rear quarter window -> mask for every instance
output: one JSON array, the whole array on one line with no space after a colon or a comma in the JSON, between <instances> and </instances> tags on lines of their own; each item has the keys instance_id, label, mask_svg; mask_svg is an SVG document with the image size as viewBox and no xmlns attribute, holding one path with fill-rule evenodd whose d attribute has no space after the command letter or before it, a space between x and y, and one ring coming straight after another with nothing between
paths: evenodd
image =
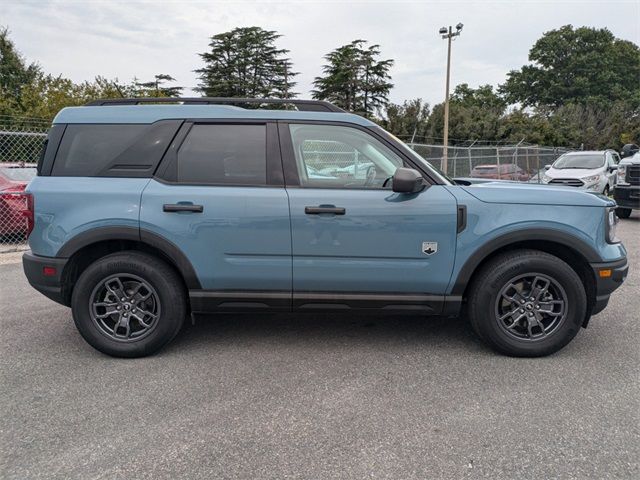
<instances>
[{"instance_id":1,"label":"rear quarter window","mask_svg":"<svg viewBox=\"0 0 640 480\"><path fill-rule=\"evenodd\" d=\"M157 122L153 124L92 124L80 125L70 124L66 127L56 155L52 171L53 176L104 176L127 177L150 177L180 125L181 121L170 120Z\"/></svg>"}]
</instances>

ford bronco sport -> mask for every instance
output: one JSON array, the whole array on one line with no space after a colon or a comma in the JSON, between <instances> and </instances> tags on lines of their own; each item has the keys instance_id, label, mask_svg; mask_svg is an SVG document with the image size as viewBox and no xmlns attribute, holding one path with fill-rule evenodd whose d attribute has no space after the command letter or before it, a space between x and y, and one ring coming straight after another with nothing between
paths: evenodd
<instances>
[{"instance_id":1,"label":"ford bronco sport","mask_svg":"<svg viewBox=\"0 0 640 480\"><path fill-rule=\"evenodd\" d=\"M31 251L24 254L23 267L30 284L52 300L71 307L76 326L88 344L113 356L134 357L153 353L173 339L189 315L229 312L361 310L367 312L407 313L452 316L465 312L478 336L497 351L516 356L545 356L563 347L603 308L627 274L626 250L616 237L615 202L603 196L568 188L509 183L455 184L392 135L365 118L344 112L330 103L315 101L199 98L195 99L106 100L62 110L54 120L35 180L28 185ZM298 110L248 108L254 103L294 105Z\"/></svg>"}]
</instances>

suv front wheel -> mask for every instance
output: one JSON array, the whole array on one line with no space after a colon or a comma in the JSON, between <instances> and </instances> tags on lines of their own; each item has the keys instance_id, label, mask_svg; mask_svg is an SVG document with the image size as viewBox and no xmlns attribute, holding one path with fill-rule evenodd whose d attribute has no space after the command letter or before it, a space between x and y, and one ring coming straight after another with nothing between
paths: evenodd
<instances>
[{"instance_id":1,"label":"suv front wheel","mask_svg":"<svg viewBox=\"0 0 640 480\"><path fill-rule=\"evenodd\" d=\"M141 357L154 353L173 339L182 327L186 312L186 294L181 279L171 267L157 257L136 251L126 251L107 255L89 266L80 276L76 283L72 296L72 309L74 321L80 333L87 342L101 352L118 357Z\"/></svg>"},{"instance_id":2,"label":"suv front wheel","mask_svg":"<svg viewBox=\"0 0 640 480\"><path fill-rule=\"evenodd\" d=\"M485 265L474 279L468 301L468 312L471 325L480 338L497 351L511 356L533 357L549 355L559 350L571 341L578 332L585 318L587 301L584 287L578 275L567 263L552 255L536 250L516 250L497 256Z\"/></svg>"}]
</instances>

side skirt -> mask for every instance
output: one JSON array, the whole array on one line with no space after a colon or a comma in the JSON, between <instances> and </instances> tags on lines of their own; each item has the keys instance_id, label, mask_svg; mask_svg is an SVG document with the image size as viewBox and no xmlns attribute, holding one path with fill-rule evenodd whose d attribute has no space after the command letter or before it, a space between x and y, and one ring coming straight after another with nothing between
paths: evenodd
<instances>
[{"instance_id":1,"label":"side skirt","mask_svg":"<svg viewBox=\"0 0 640 480\"><path fill-rule=\"evenodd\" d=\"M400 313L455 316L459 313L462 301L461 296L421 294L391 293L298 292L278 291L244 291L190 290L189 294L192 312L196 314L234 312L272 312L276 311L287 312L366 311L372 313Z\"/></svg>"}]
</instances>

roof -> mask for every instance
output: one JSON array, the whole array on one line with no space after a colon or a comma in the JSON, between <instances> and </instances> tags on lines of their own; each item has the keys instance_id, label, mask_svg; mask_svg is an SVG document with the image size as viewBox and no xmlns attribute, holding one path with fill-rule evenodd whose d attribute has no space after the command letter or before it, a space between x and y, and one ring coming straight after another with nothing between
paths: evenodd
<instances>
[{"instance_id":1,"label":"roof","mask_svg":"<svg viewBox=\"0 0 640 480\"><path fill-rule=\"evenodd\" d=\"M172 105L148 104L146 105L121 105L68 107L61 110L53 120L54 124L118 123L137 124L149 124L160 120L175 119L251 119L262 120L339 121L357 124L363 126L376 126L372 121L358 115L347 113L283 110L245 109L233 106L217 105Z\"/></svg>"}]
</instances>

